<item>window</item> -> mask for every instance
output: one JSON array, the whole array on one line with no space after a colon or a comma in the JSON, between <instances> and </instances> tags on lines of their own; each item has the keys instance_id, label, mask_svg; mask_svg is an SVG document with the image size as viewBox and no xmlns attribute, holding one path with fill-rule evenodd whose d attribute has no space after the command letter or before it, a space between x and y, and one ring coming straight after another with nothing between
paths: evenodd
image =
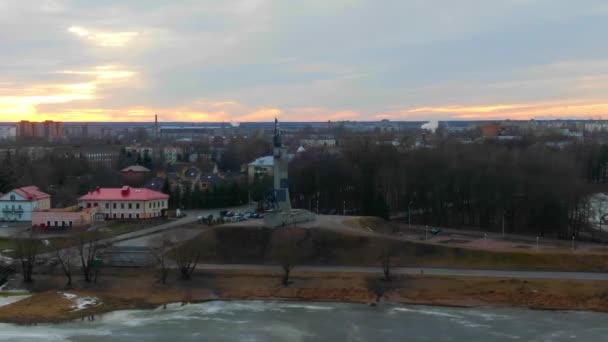
<instances>
[{"instance_id":1,"label":"window","mask_svg":"<svg viewBox=\"0 0 608 342\"><path fill-rule=\"evenodd\" d=\"M138 203L136 203L136 209L140 209L140 204Z\"/></svg>"},{"instance_id":2,"label":"window","mask_svg":"<svg viewBox=\"0 0 608 342\"><path fill-rule=\"evenodd\" d=\"M132 218L132 214L130 212L128 215L129 220L130 219Z\"/></svg>"},{"instance_id":3,"label":"window","mask_svg":"<svg viewBox=\"0 0 608 342\"><path fill-rule=\"evenodd\" d=\"M94 207L98 207L98 203L94 203Z\"/></svg>"},{"instance_id":4,"label":"window","mask_svg":"<svg viewBox=\"0 0 608 342\"><path fill-rule=\"evenodd\" d=\"M152 203L151 202L147 203L149 204L149 208L152 208Z\"/></svg>"},{"instance_id":5,"label":"window","mask_svg":"<svg viewBox=\"0 0 608 342\"><path fill-rule=\"evenodd\" d=\"M49 221L48 220L46 225L47 227L51 226L51 222Z\"/></svg>"},{"instance_id":6,"label":"window","mask_svg":"<svg viewBox=\"0 0 608 342\"><path fill-rule=\"evenodd\" d=\"M121 209L124 209L124 203L121 203Z\"/></svg>"},{"instance_id":7,"label":"window","mask_svg":"<svg viewBox=\"0 0 608 342\"><path fill-rule=\"evenodd\" d=\"M136 214L136 218L139 219L140 217L140 215L138 214Z\"/></svg>"},{"instance_id":8,"label":"window","mask_svg":"<svg viewBox=\"0 0 608 342\"><path fill-rule=\"evenodd\" d=\"M58 225L58 221L54 221L54 226L57 227Z\"/></svg>"},{"instance_id":9,"label":"window","mask_svg":"<svg viewBox=\"0 0 608 342\"><path fill-rule=\"evenodd\" d=\"M91 208L91 203L87 203L87 208Z\"/></svg>"},{"instance_id":10,"label":"window","mask_svg":"<svg viewBox=\"0 0 608 342\"><path fill-rule=\"evenodd\" d=\"M109 209L109 203L105 203L105 209Z\"/></svg>"},{"instance_id":11,"label":"window","mask_svg":"<svg viewBox=\"0 0 608 342\"><path fill-rule=\"evenodd\" d=\"M73 223L72 221L69 221L69 227L72 227Z\"/></svg>"},{"instance_id":12,"label":"window","mask_svg":"<svg viewBox=\"0 0 608 342\"><path fill-rule=\"evenodd\" d=\"M113 209L116 209L117 207L116 203L113 203Z\"/></svg>"},{"instance_id":13,"label":"window","mask_svg":"<svg viewBox=\"0 0 608 342\"><path fill-rule=\"evenodd\" d=\"M114 213L113 216L114 219L116 219L116 213Z\"/></svg>"},{"instance_id":14,"label":"window","mask_svg":"<svg viewBox=\"0 0 608 342\"><path fill-rule=\"evenodd\" d=\"M132 203L128 203L128 209L132 209Z\"/></svg>"},{"instance_id":15,"label":"window","mask_svg":"<svg viewBox=\"0 0 608 342\"><path fill-rule=\"evenodd\" d=\"M16 198L15 195L11 195L10 198L11 201L15 201Z\"/></svg>"}]
</instances>

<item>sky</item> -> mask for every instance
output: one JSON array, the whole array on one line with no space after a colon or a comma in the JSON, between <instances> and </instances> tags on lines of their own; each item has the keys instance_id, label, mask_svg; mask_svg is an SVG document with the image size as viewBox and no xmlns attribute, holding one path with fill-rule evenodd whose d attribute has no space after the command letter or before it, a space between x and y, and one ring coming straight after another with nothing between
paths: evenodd
<instances>
[{"instance_id":1,"label":"sky","mask_svg":"<svg viewBox=\"0 0 608 342\"><path fill-rule=\"evenodd\" d=\"M134 0L0 0L0 121L37 120L82 121L152 121L155 113L161 121L270 121L277 117L282 121L397 120L427 120L593 118L608 118L608 107L608 1L602 0L280 0Z\"/></svg>"}]
</instances>

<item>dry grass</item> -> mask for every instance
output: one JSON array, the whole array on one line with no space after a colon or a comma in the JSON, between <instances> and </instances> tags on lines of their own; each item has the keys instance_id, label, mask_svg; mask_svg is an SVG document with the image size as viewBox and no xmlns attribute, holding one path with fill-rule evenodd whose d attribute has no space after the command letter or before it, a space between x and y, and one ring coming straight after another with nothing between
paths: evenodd
<instances>
[{"instance_id":1,"label":"dry grass","mask_svg":"<svg viewBox=\"0 0 608 342\"><path fill-rule=\"evenodd\" d=\"M82 296L94 296L102 300L100 305L80 311L74 311L69 300L55 290L49 290L38 293L27 299L0 308L0 321L23 323L64 321L120 309L153 308L164 304L178 302L199 302L217 299L229 300L274 299L305 301L333 301L363 303L375 302L376 294L370 286L371 282L381 282L385 290L381 300L396 303L471 306L514 306L541 309L556 309L608 311L608 282L593 281L520 280L491 278L419 276L400 276L389 282L380 281L380 276L352 273L333 275L325 273L299 272L295 269L290 287L283 287L280 283L279 273L268 271L231 272L222 271L199 273L190 281L180 281L172 278L168 286L156 285L152 275L142 271L133 271L127 274L110 277L98 287L77 286L68 292Z\"/></svg>"}]
</instances>

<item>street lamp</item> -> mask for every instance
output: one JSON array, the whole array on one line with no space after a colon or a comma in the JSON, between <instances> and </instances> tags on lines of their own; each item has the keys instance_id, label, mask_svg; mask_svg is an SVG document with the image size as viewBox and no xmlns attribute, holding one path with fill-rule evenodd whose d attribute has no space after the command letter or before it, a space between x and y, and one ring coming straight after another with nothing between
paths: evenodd
<instances>
[{"instance_id":1,"label":"street lamp","mask_svg":"<svg viewBox=\"0 0 608 342\"><path fill-rule=\"evenodd\" d=\"M410 200L408 204L408 229L411 229L411 210L412 200Z\"/></svg>"},{"instance_id":2,"label":"street lamp","mask_svg":"<svg viewBox=\"0 0 608 342\"><path fill-rule=\"evenodd\" d=\"M572 240L571 247L574 252L575 249L575 236L572 236Z\"/></svg>"}]
</instances>

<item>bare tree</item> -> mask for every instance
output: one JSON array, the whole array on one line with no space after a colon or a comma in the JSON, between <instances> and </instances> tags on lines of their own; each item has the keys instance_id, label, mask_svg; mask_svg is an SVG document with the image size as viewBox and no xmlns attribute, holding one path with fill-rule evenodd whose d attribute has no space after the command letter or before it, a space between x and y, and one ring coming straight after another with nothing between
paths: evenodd
<instances>
[{"instance_id":1,"label":"bare tree","mask_svg":"<svg viewBox=\"0 0 608 342\"><path fill-rule=\"evenodd\" d=\"M169 253L170 249L173 244L169 238L161 234L153 240L152 254L153 253L159 273L158 275L159 277L158 281L164 285L166 284L170 268L169 267L167 254Z\"/></svg>"},{"instance_id":2,"label":"bare tree","mask_svg":"<svg viewBox=\"0 0 608 342\"><path fill-rule=\"evenodd\" d=\"M32 282L32 276L35 264L36 259L40 246L40 241L36 239L29 237L16 237L13 241L15 253L15 258L19 260L21 265L21 269L23 276L23 281L27 283Z\"/></svg>"},{"instance_id":3,"label":"bare tree","mask_svg":"<svg viewBox=\"0 0 608 342\"><path fill-rule=\"evenodd\" d=\"M61 267L63 272L67 279L67 285L68 287L72 285L72 280L73 270L76 266L77 258L77 250L67 243L62 244L57 242L52 242L51 244L54 251L55 256Z\"/></svg>"},{"instance_id":4,"label":"bare tree","mask_svg":"<svg viewBox=\"0 0 608 342\"><path fill-rule=\"evenodd\" d=\"M305 242L307 235L305 230L292 227L286 227L284 228L279 228L272 234L270 247L271 249L270 253L273 260L280 265L283 270L282 281L283 286L287 286L290 284L289 280L291 272L295 266L303 261L305 249L306 249Z\"/></svg>"},{"instance_id":5,"label":"bare tree","mask_svg":"<svg viewBox=\"0 0 608 342\"><path fill-rule=\"evenodd\" d=\"M171 249L169 255L176 263L181 275L182 279L187 280L191 279L191 277L199 261L200 257L200 250L198 246L190 241L189 241L182 244Z\"/></svg>"},{"instance_id":6,"label":"bare tree","mask_svg":"<svg viewBox=\"0 0 608 342\"><path fill-rule=\"evenodd\" d=\"M393 244L387 240L386 245L382 246L381 253L381 262L384 279L386 281L391 281L391 262L394 255L395 248Z\"/></svg>"},{"instance_id":7,"label":"bare tree","mask_svg":"<svg viewBox=\"0 0 608 342\"><path fill-rule=\"evenodd\" d=\"M86 231L78 233L75 237L77 242L76 246L78 255L80 259L80 264L82 273L86 282L96 282L99 270L95 265L95 261L98 257L103 246L99 241L103 236L97 231Z\"/></svg>"}]
</instances>

